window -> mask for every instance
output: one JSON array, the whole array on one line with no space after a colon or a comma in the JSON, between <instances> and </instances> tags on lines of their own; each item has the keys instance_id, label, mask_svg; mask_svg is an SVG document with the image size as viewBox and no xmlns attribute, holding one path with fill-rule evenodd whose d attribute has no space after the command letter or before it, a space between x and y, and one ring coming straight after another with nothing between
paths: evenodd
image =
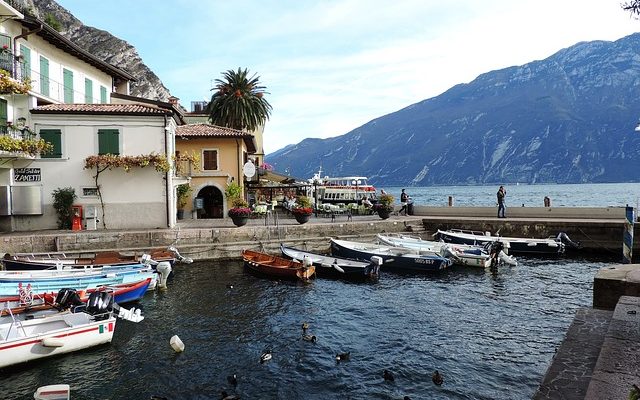
<instances>
[{"instance_id":1,"label":"window","mask_svg":"<svg viewBox=\"0 0 640 400\"><path fill-rule=\"evenodd\" d=\"M40 138L46 142L52 144L53 148L52 152L45 153L41 153L40 156L42 158L62 158L61 129L41 129L39 132Z\"/></svg>"},{"instance_id":2,"label":"window","mask_svg":"<svg viewBox=\"0 0 640 400\"><path fill-rule=\"evenodd\" d=\"M92 104L93 102L93 83L91 79L85 78L85 103L88 104Z\"/></svg>"},{"instance_id":3,"label":"window","mask_svg":"<svg viewBox=\"0 0 640 400\"><path fill-rule=\"evenodd\" d=\"M116 129L98 129L98 155L109 154L118 155L120 154L119 139L119 131Z\"/></svg>"},{"instance_id":4,"label":"window","mask_svg":"<svg viewBox=\"0 0 640 400\"><path fill-rule=\"evenodd\" d=\"M63 69L63 74L64 96L64 103L71 104L74 102L73 76L73 72L67 69Z\"/></svg>"},{"instance_id":5,"label":"window","mask_svg":"<svg viewBox=\"0 0 640 400\"><path fill-rule=\"evenodd\" d=\"M31 54L30 49L25 46L21 44L20 47L20 55L22 56L23 60L23 71L22 78L30 78L31 76Z\"/></svg>"},{"instance_id":6,"label":"window","mask_svg":"<svg viewBox=\"0 0 640 400\"><path fill-rule=\"evenodd\" d=\"M203 170L218 170L218 151L216 150L203 150L202 156L203 164Z\"/></svg>"},{"instance_id":7,"label":"window","mask_svg":"<svg viewBox=\"0 0 640 400\"><path fill-rule=\"evenodd\" d=\"M40 91L42 95L48 96L50 95L49 64L49 60L41 55L40 57Z\"/></svg>"},{"instance_id":8,"label":"window","mask_svg":"<svg viewBox=\"0 0 640 400\"><path fill-rule=\"evenodd\" d=\"M8 133L8 104L7 100L3 99L0 99L0 133L4 134Z\"/></svg>"},{"instance_id":9,"label":"window","mask_svg":"<svg viewBox=\"0 0 640 400\"><path fill-rule=\"evenodd\" d=\"M102 86L100 86L100 101L102 104L106 104L107 102L107 91L106 87Z\"/></svg>"}]
</instances>

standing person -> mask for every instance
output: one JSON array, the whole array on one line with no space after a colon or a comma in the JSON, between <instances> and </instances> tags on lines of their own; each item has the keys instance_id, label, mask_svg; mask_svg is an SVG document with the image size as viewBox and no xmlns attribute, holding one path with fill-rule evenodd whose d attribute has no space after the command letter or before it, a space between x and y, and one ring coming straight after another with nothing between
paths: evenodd
<instances>
[{"instance_id":1,"label":"standing person","mask_svg":"<svg viewBox=\"0 0 640 400\"><path fill-rule=\"evenodd\" d=\"M498 209L498 218L506 218L505 213L505 204L504 200L506 195L506 189L501 185L497 193Z\"/></svg>"},{"instance_id":2,"label":"standing person","mask_svg":"<svg viewBox=\"0 0 640 400\"><path fill-rule=\"evenodd\" d=\"M405 191L405 189L402 189L400 197L401 206L402 206L400 210L398 211L398 215L404 211L405 214L403 215L407 215L407 209L408 195Z\"/></svg>"}]
</instances>

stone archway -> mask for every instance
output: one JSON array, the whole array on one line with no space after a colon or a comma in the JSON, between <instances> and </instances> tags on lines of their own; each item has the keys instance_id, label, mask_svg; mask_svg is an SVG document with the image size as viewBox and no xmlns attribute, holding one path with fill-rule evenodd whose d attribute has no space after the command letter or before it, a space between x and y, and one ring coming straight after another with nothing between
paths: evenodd
<instances>
[{"instance_id":1,"label":"stone archway","mask_svg":"<svg viewBox=\"0 0 640 400\"><path fill-rule=\"evenodd\" d=\"M206 186L199 190L197 196L198 197L203 199L203 208L198 211L198 219L203 219L224 218L224 197L221 190L214 186Z\"/></svg>"}]
</instances>

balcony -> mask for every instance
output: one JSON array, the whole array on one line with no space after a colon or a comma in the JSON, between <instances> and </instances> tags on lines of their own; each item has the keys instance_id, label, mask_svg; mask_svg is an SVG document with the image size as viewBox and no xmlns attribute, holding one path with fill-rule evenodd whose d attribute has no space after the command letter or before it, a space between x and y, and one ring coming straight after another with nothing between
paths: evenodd
<instances>
[{"instance_id":1,"label":"balcony","mask_svg":"<svg viewBox=\"0 0 640 400\"><path fill-rule=\"evenodd\" d=\"M25 66L25 62L19 57L14 54L10 49L0 48L0 69L8 72L10 77L19 82L23 82L24 78L29 77L25 73L26 69Z\"/></svg>"}]
</instances>

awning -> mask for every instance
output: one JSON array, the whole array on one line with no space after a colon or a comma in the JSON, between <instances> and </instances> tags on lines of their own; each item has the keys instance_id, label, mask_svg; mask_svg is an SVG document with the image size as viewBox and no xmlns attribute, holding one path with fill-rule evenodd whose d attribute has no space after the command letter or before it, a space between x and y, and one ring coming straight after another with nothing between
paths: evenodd
<instances>
[{"instance_id":1,"label":"awning","mask_svg":"<svg viewBox=\"0 0 640 400\"><path fill-rule=\"evenodd\" d=\"M275 183L289 185L297 183L302 186L309 185L305 181L294 177L292 177L276 171L258 168L258 178L260 183L269 185L269 183ZM258 182L253 181L252 184L257 184Z\"/></svg>"}]
</instances>

